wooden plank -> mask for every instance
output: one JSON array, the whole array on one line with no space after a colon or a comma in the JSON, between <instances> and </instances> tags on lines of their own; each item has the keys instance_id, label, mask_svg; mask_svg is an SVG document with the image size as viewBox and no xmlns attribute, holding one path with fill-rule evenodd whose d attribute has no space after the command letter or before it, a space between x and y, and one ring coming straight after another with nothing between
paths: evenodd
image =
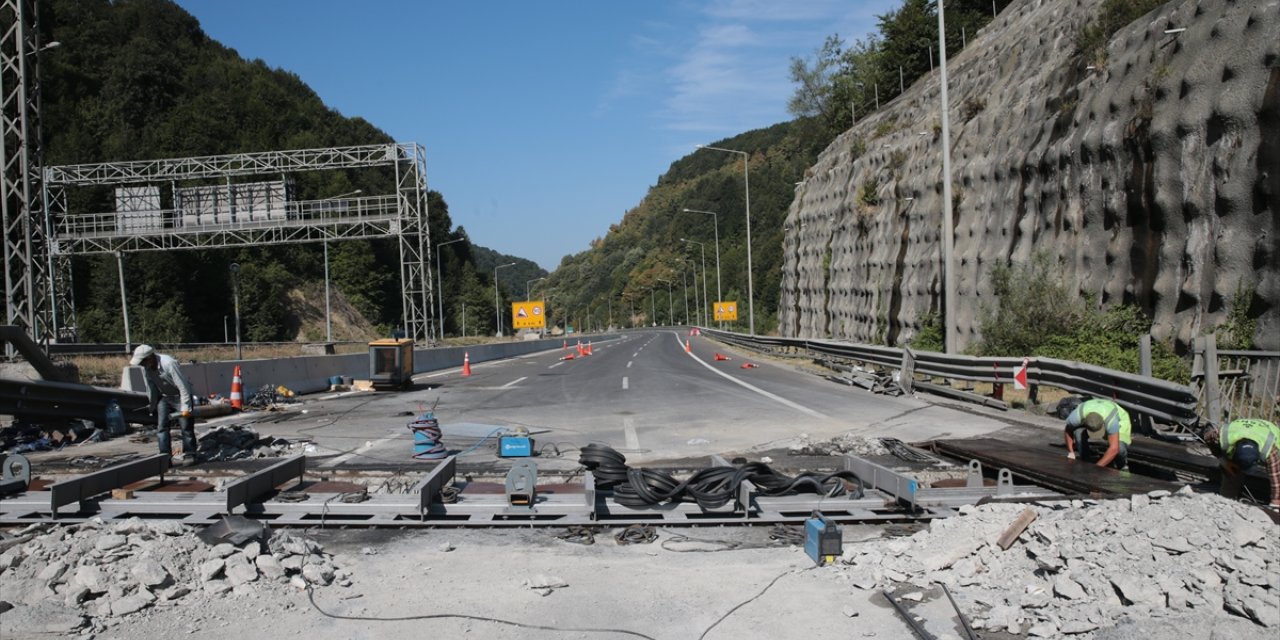
<instances>
[{"instance_id":1,"label":"wooden plank","mask_svg":"<svg viewBox=\"0 0 1280 640\"><path fill-rule=\"evenodd\" d=\"M1037 516L1036 512L1030 508L1026 508L1019 514L1004 532L997 541L998 546L1003 550L1008 550L1017 539L1036 518Z\"/></svg>"}]
</instances>

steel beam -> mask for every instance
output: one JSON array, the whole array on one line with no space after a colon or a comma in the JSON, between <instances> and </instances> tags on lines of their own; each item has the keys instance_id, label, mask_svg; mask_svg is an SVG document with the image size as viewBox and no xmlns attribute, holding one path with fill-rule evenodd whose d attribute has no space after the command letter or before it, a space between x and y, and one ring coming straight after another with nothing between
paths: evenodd
<instances>
[{"instance_id":1,"label":"steel beam","mask_svg":"<svg viewBox=\"0 0 1280 640\"><path fill-rule=\"evenodd\" d=\"M417 493L419 497L418 511L420 520L424 520L432 504L442 502L439 498L442 489L452 482L455 478L457 461L456 456L449 456L440 462L420 481L411 489L411 493Z\"/></svg>"},{"instance_id":2,"label":"steel beam","mask_svg":"<svg viewBox=\"0 0 1280 640\"><path fill-rule=\"evenodd\" d=\"M248 513L248 506L258 501L261 497L274 490L288 480L301 478L305 471L305 455L297 455L279 462L227 485L225 490L226 506L225 511L228 515L233 514L236 506L245 505ZM255 505L255 511L259 511Z\"/></svg>"},{"instance_id":3,"label":"steel beam","mask_svg":"<svg viewBox=\"0 0 1280 640\"><path fill-rule=\"evenodd\" d=\"M78 501L82 510L88 509L86 501L115 489L158 475L163 481L163 474L170 468L170 456L158 454L147 458L110 467L99 471L51 485L48 491L51 518L57 519L59 507Z\"/></svg>"},{"instance_id":4,"label":"steel beam","mask_svg":"<svg viewBox=\"0 0 1280 640\"><path fill-rule=\"evenodd\" d=\"M889 494L894 499L912 509L917 508L916 495L918 484L916 480L864 459L853 456L844 456L844 469L854 472L864 484L864 490L869 489L879 490Z\"/></svg>"}]
</instances>

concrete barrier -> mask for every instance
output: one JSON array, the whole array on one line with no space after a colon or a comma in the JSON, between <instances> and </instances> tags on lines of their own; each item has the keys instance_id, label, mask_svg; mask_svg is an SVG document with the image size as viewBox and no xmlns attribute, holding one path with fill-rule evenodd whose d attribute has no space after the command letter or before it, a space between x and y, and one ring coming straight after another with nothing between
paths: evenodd
<instances>
[{"instance_id":1,"label":"concrete barrier","mask_svg":"<svg viewBox=\"0 0 1280 640\"><path fill-rule=\"evenodd\" d=\"M241 366L245 401L263 385L284 386L298 393L313 393L328 389L330 377L337 376L366 380L369 376L369 357L367 353L343 355L297 356L284 358L181 364L181 370L192 383L195 393L200 396L215 394L229 396L235 366ZM563 339L544 339L532 341L509 342L461 347L414 349L414 374L463 366L464 353L469 354L471 365L561 348L564 343ZM141 367L124 367L120 388L133 391L146 391ZM617 335L591 336L592 341L605 341L615 339Z\"/></svg>"}]
</instances>

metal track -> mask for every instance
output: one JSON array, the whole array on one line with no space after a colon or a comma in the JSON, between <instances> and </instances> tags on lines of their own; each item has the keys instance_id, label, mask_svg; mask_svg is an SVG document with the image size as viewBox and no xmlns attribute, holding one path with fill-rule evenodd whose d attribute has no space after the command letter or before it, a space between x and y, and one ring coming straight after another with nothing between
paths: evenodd
<instances>
[{"instance_id":1,"label":"metal track","mask_svg":"<svg viewBox=\"0 0 1280 640\"><path fill-rule=\"evenodd\" d=\"M98 517L106 521L135 517L178 520L188 524L210 524L244 506L244 515L280 526L507 527L644 524L666 526L746 524L800 524L815 512L842 523L915 521L952 516L956 508L987 497L1022 495L1030 499L1051 499L1058 495L1036 487L1013 487L1011 481L996 487L971 486L962 488L916 490L912 479L885 468L848 455L845 468L854 469L867 487L865 498L830 497L808 494L775 497L757 495L749 482L740 487L738 498L722 510L704 511L694 503L667 504L638 509L619 505L608 492L597 491L592 474L586 472L580 493L575 486L552 492L539 491L532 511L512 514L505 495L468 491L468 483L459 483L456 502L445 504L440 492L455 481L456 462L452 457L441 462L407 494L375 494L360 502L343 502L344 493L310 493L304 502L277 501L281 485L300 479L305 473L305 456L292 457L230 483L225 490L193 493L137 489L129 499L112 499L111 491L166 472L168 459L159 456L118 466L54 485L50 491L29 491L0 501L0 524L71 523Z\"/></svg>"},{"instance_id":2,"label":"metal track","mask_svg":"<svg viewBox=\"0 0 1280 640\"><path fill-rule=\"evenodd\" d=\"M1173 491L1179 489L1180 485L1127 472L1069 460L1060 454L1043 448L1028 447L989 438L975 438L963 440L938 440L931 443L935 451L961 459L978 460L988 465L1010 469L1013 473L1030 479L1040 485L1068 493L1122 496L1162 489Z\"/></svg>"}]
</instances>

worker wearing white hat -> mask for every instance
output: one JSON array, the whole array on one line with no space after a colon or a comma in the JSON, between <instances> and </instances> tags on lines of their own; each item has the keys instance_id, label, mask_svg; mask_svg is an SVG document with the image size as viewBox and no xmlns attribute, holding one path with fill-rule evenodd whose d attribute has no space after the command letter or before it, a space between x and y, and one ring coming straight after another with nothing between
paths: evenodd
<instances>
[{"instance_id":1,"label":"worker wearing white hat","mask_svg":"<svg viewBox=\"0 0 1280 640\"><path fill-rule=\"evenodd\" d=\"M160 453L166 455L172 455L170 428L170 419L176 412L182 433L182 465L194 464L197 448L193 413L195 397L190 382L182 373L176 359L170 356L156 353L153 347L143 344L135 348L130 364L143 367L151 414L157 416L157 431Z\"/></svg>"}]
</instances>

